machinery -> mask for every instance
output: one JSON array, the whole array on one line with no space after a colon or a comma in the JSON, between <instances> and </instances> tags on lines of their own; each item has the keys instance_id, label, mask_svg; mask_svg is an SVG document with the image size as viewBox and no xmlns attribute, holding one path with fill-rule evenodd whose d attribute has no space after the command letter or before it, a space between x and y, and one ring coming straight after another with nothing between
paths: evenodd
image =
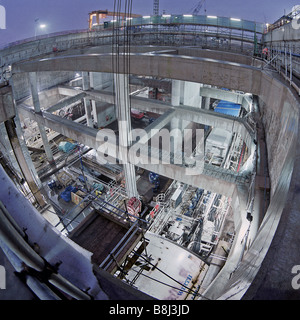
<instances>
[{"instance_id":1,"label":"machinery","mask_svg":"<svg viewBox=\"0 0 300 320\"><path fill-rule=\"evenodd\" d=\"M139 111L140 110L135 109L131 109L131 115L133 119L135 119L139 120L143 118L145 114L144 113Z\"/></svg>"},{"instance_id":2,"label":"machinery","mask_svg":"<svg viewBox=\"0 0 300 320\"><path fill-rule=\"evenodd\" d=\"M155 194L158 190L160 186L160 182L159 175L155 173L151 172L149 174L149 179L150 183L154 185L153 189L152 189Z\"/></svg>"},{"instance_id":3,"label":"machinery","mask_svg":"<svg viewBox=\"0 0 300 320\"><path fill-rule=\"evenodd\" d=\"M130 218L131 221L136 221L136 218L134 217L138 217L140 212L141 212L141 208L142 204L141 202L138 198L134 197L133 197L131 198L130 198L127 204L127 210L130 215L131 215Z\"/></svg>"}]
</instances>

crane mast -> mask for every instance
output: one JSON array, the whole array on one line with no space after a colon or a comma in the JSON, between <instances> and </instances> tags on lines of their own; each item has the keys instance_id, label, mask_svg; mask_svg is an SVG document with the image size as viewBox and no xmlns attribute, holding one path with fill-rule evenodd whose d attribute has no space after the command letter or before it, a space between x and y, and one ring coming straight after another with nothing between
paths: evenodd
<instances>
[{"instance_id":1,"label":"crane mast","mask_svg":"<svg viewBox=\"0 0 300 320\"><path fill-rule=\"evenodd\" d=\"M156 16L154 15L159 15L159 0L154 0L153 5L153 15Z\"/></svg>"},{"instance_id":2,"label":"crane mast","mask_svg":"<svg viewBox=\"0 0 300 320\"><path fill-rule=\"evenodd\" d=\"M192 13L193 15L197 15L202 7L205 3L206 0L202 0L200 1L199 1L197 5L191 10L193 10ZM206 12L206 9L203 10Z\"/></svg>"}]
</instances>

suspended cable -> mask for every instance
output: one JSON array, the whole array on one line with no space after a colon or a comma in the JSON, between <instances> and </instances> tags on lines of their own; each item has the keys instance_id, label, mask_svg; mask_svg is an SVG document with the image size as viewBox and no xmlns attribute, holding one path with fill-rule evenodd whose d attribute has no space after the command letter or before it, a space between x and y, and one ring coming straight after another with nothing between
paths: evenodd
<instances>
[{"instance_id":1,"label":"suspended cable","mask_svg":"<svg viewBox=\"0 0 300 320\"><path fill-rule=\"evenodd\" d=\"M159 268L155 265L153 264L147 259L141 255L135 252L134 253L134 254L142 258L143 259L152 266L167 277L174 281L175 282L179 284L183 287L187 289L191 292L195 292L194 291L183 284L181 283L177 280ZM207 300L211 300L210 299L200 294L197 295L199 295L203 298Z\"/></svg>"},{"instance_id":2,"label":"suspended cable","mask_svg":"<svg viewBox=\"0 0 300 320\"><path fill-rule=\"evenodd\" d=\"M194 295L192 296L196 296L205 297L199 293L198 292L191 289L188 289L188 291L183 290L182 288L178 288L167 283L157 279L145 274L141 273L139 274L154 281L161 284L166 286L177 290L184 293L191 293ZM137 273L139 273L140 272L132 268L131 270ZM204 298L208 300L210 299L206 298Z\"/></svg>"}]
</instances>

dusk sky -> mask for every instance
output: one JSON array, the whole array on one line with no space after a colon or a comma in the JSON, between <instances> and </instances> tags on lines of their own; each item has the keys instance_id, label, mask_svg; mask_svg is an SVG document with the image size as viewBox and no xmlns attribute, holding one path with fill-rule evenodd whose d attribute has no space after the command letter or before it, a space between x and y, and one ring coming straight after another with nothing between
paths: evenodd
<instances>
[{"instance_id":1,"label":"dusk sky","mask_svg":"<svg viewBox=\"0 0 300 320\"><path fill-rule=\"evenodd\" d=\"M47 27L43 30L39 30L38 35L43 34L69 30L84 29L88 28L88 13L95 10L106 9L113 11L114 4L114 0L8 0L0 0L0 5L6 8L6 29L0 29L0 47L8 43L19 40L35 36L35 19L39 18L39 23L44 23ZM271 23L282 16L286 9L286 13L290 12L293 6L298 4L295 0L207 0L198 14L204 14L204 8L206 8L206 14L238 18L260 22ZM171 14L181 14L190 13L199 1L195 0L160 0L160 14L164 12ZM133 8L132 12L144 15L150 15L153 11L153 0L133 0ZM126 0L123 0L122 9Z\"/></svg>"}]
</instances>

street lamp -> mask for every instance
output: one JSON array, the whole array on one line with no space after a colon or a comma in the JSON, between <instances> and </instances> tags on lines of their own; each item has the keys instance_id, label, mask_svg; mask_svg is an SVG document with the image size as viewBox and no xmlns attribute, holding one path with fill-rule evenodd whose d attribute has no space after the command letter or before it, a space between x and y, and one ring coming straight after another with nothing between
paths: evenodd
<instances>
[{"instance_id":1,"label":"street lamp","mask_svg":"<svg viewBox=\"0 0 300 320\"><path fill-rule=\"evenodd\" d=\"M37 36L38 28L43 29L47 28L46 27L46 24L40 24L38 25L39 18L35 19L35 39Z\"/></svg>"}]
</instances>

